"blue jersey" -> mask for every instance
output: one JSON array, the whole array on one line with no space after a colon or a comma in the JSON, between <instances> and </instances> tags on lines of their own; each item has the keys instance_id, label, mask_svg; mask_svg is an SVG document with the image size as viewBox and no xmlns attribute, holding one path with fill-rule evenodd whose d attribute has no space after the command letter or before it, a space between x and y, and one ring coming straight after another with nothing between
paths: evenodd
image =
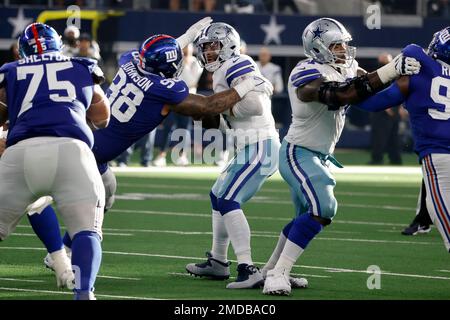
<instances>
[{"instance_id":1,"label":"blue jersey","mask_svg":"<svg viewBox=\"0 0 450 320\"><path fill-rule=\"evenodd\" d=\"M7 145L11 146L22 140L34 137L47 136L76 138L83 141L92 147L93 143L93 136L92 132L86 123L86 111L91 103L94 85L93 74L98 71L96 61L88 59L67 57L57 52L53 52L40 55L33 55L17 61L3 65L0 69L0 87L6 87L8 116L10 122Z\"/></svg>"},{"instance_id":2,"label":"blue jersey","mask_svg":"<svg viewBox=\"0 0 450 320\"><path fill-rule=\"evenodd\" d=\"M421 63L421 68L420 73L409 77L409 94L405 101L405 106L409 113L412 130L415 142L415 150L421 159L425 156L431 153L450 153L450 66L442 62L435 60L426 54L422 48L413 44L407 46L403 51L403 55L413 57Z\"/></svg>"},{"instance_id":3,"label":"blue jersey","mask_svg":"<svg viewBox=\"0 0 450 320\"><path fill-rule=\"evenodd\" d=\"M136 69L138 51L131 51L122 55L119 61L120 67L116 75L106 93L111 105L111 118L108 127L94 131L95 140L93 151L98 163L102 164L114 159L143 136L150 132L160 124L166 116L160 113L165 105L176 105L183 101L189 93L188 87L184 81L176 79L167 79L155 74L143 74Z\"/></svg>"}]
</instances>

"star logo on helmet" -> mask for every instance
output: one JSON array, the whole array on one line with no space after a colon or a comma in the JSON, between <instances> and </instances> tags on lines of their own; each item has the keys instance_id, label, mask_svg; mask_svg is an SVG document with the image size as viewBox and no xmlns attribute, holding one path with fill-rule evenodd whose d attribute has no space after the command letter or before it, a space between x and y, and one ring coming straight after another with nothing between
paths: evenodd
<instances>
[{"instance_id":1,"label":"star logo on helmet","mask_svg":"<svg viewBox=\"0 0 450 320\"><path fill-rule=\"evenodd\" d=\"M325 32L326 32L325 30L321 30L319 25L316 29L312 31L314 36L313 35L313 40L315 40L317 38L321 39L321 35Z\"/></svg>"}]
</instances>

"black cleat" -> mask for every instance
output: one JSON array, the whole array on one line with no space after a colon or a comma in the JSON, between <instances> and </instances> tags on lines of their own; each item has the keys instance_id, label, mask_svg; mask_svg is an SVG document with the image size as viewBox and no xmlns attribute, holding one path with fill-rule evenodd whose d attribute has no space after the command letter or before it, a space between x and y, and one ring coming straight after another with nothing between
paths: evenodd
<instances>
[{"instance_id":1,"label":"black cleat","mask_svg":"<svg viewBox=\"0 0 450 320\"><path fill-rule=\"evenodd\" d=\"M401 233L404 235L410 235L425 234L430 232L431 230L431 226L429 225L419 225L421 224L414 222L416 223L413 223L408 227L404 229Z\"/></svg>"}]
</instances>

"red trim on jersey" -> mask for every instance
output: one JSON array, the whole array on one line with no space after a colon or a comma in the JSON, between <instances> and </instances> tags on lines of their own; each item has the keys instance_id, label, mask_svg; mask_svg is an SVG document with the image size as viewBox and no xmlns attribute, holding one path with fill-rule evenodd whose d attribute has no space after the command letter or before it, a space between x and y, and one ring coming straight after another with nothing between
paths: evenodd
<instances>
[{"instance_id":1,"label":"red trim on jersey","mask_svg":"<svg viewBox=\"0 0 450 320\"><path fill-rule=\"evenodd\" d=\"M425 163L427 171L428 171L431 188L431 194L434 201L437 205L438 210L436 210L438 215L442 216L442 221L444 222L444 226L448 230L450 230L450 226L448 221L443 207L446 204L442 204L438 193L439 187L435 178L435 174L431 166L430 159L431 155L427 156L429 157L425 157Z\"/></svg>"},{"instance_id":2,"label":"red trim on jersey","mask_svg":"<svg viewBox=\"0 0 450 320\"><path fill-rule=\"evenodd\" d=\"M43 52L42 46L39 40L39 37L38 32L36 26L36 24L32 24L31 29L32 27L33 37L34 35L35 42L37 45L38 54L42 54Z\"/></svg>"}]
</instances>

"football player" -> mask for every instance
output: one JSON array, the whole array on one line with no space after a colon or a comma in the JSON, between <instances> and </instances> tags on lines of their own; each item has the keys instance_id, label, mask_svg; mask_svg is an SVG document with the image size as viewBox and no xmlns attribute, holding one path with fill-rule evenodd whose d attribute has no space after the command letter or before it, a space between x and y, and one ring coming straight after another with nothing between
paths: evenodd
<instances>
[{"instance_id":1,"label":"football player","mask_svg":"<svg viewBox=\"0 0 450 320\"><path fill-rule=\"evenodd\" d=\"M358 66L355 56L355 48L348 45L352 38L350 34L340 22L329 18L321 18L310 23L304 30L302 37L305 54L308 58L299 62L289 76L288 91L293 113L293 121L280 149L280 172L283 178L289 185L297 216L283 228L271 257L262 270L266 276L263 293L288 295L291 291L290 271L293 265L304 251L309 243L325 226L330 224L337 211L337 202L332 191L336 183L328 168L330 161L339 167L343 167L332 155L345 123L345 112L349 103L360 101L369 96L400 75L418 72L420 64L413 59L399 55L390 63L371 73L364 73Z\"/></svg>"},{"instance_id":2,"label":"football player","mask_svg":"<svg viewBox=\"0 0 450 320\"><path fill-rule=\"evenodd\" d=\"M415 151L418 155L421 164L426 191L426 202L428 211L434 223L442 236L446 250L450 253L450 118L450 26L435 33L426 51L420 47L414 44L409 45L403 49L403 55L415 58L421 63L420 73L401 77L384 90L356 106L369 111L377 111L386 109L390 105L404 104L410 115L410 120L415 143Z\"/></svg>"},{"instance_id":3,"label":"football player","mask_svg":"<svg viewBox=\"0 0 450 320\"><path fill-rule=\"evenodd\" d=\"M75 271L75 299L84 300L93 299L94 284L101 262L102 251L101 246L103 212L105 193L101 178L91 148L93 144L93 134L86 122L86 117L95 127L104 128L110 119L109 104L102 89L99 85L103 79L103 74L94 61L78 58L70 58L61 54L62 44L60 37L54 29L47 25L39 23L33 23L26 28L19 38L18 43L21 60L3 65L0 69L0 126L9 119L9 130L6 150L2 156L0 166L0 240L5 240L13 231L23 215L29 203L44 195L50 195L57 201L57 205L72 240L72 264ZM74 276L67 259L60 270L57 265L58 285L71 287ZM59 234L59 230L51 230L47 233L55 232Z\"/></svg>"},{"instance_id":4,"label":"football player","mask_svg":"<svg viewBox=\"0 0 450 320\"><path fill-rule=\"evenodd\" d=\"M188 272L196 276L218 279L228 279L230 275L229 264L227 254L230 240L238 261L237 269L238 273L236 281L228 284L227 288L231 289L252 288L260 287L263 283L262 274L252 261L250 242L250 228L241 206L255 194L266 180L270 176L277 170L278 162L279 138L271 111L271 102L270 95L262 92L251 92L245 98L228 110L224 111L217 120L218 126L223 130L233 131L236 137L237 154L230 162L215 182L210 193L212 212L212 227L213 235L211 252L207 252L207 261L203 263L190 263L185 267ZM266 82L252 58L240 53L240 36L232 26L224 23L213 23L203 30L195 42L197 49L197 58L202 66L208 71L213 73L213 89L216 94L225 92L256 76Z\"/></svg>"},{"instance_id":5,"label":"football player","mask_svg":"<svg viewBox=\"0 0 450 320\"><path fill-rule=\"evenodd\" d=\"M259 79L249 78L233 88L207 97L189 93L186 83L176 77L182 69L182 59L181 46L186 46L193 41L200 30L211 23L211 18L207 17L194 24L184 35L177 39L167 35L154 35L143 42L138 50L133 50L122 55L119 61L119 69L107 92L107 96L111 104L111 121L107 128L94 131L94 145L93 150L106 191L106 210L112 206L116 189L116 178L106 163L115 158L142 137L158 126L171 111L196 117L217 114L230 108L249 92L253 90L271 93L273 88L269 83L263 82ZM56 259L61 260L60 256L65 254L59 234L59 227L54 211L50 205L52 198L47 198L34 205L29 212L30 224L43 241L49 253L44 261L48 267L53 268ZM66 247L66 251L70 252L72 238L67 232L63 239ZM55 231L49 236L49 230ZM58 251L54 251L55 247L59 247Z\"/></svg>"}]
</instances>

